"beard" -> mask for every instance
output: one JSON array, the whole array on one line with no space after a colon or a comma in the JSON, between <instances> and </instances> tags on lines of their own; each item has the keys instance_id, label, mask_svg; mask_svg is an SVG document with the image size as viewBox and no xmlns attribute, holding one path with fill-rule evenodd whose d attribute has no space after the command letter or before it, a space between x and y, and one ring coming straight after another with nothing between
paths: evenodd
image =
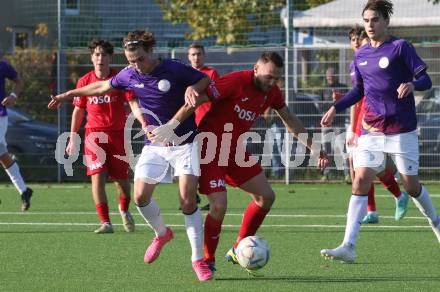
<instances>
[{"instance_id":1,"label":"beard","mask_svg":"<svg viewBox=\"0 0 440 292\"><path fill-rule=\"evenodd\" d=\"M259 90L265 92L267 92L271 89L268 86L264 85L264 83L256 76L254 76L254 84L257 88Z\"/></svg>"}]
</instances>

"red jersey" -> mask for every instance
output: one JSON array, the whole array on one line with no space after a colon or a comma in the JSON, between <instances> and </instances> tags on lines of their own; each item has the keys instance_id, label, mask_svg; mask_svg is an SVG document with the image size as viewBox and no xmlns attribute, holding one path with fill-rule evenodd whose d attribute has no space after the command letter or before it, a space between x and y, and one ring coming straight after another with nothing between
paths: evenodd
<instances>
[{"instance_id":1,"label":"red jersey","mask_svg":"<svg viewBox=\"0 0 440 292\"><path fill-rule=\"evenodd\" d=\"M124 129L126 118L124 103L135 98L133 92L127 91L114 90L102 96L80 96L74 98L73 103L76 106L85 109L87 112L87 122L85 126L87 128L91 128L99 130L119 130ZM99 81L111 79L118 72L115 70L111 70L110 74L107 78L103 79L98 78L93 70L92 70L77 81L77 88L80 88L92 83Z\"/></svg>"},{"instance_id":2,"label":"red jersey","mask_svg":"<svg viewBox=\"0 0 440 292\"><path fill-rule=\"evenodd\" d=\"M224 125L227 123L233 123L232 135L236 140L241 134L246 132L250 129L257 117L263 113L269 107L278 110L286 106L280 90L278 86L274 86L269 92L260 91L254 84L253 76L255 76L252 69L247 71L237 71L224 75L217 80L211 83L207 90L207 94L212 102L212 109L206 114L199 127L199 131L212 132L220 136L224 131Z\"/></svg>"},{"instance_id":3,"label":"red jersey","mask_svg":"<svg viewBox=\"0 0 440 292\"><path fill-rule=\"evenodd\" d=\"M207 102L203 104L196 108L195 113L195 122L197 126L201 123L200 122L209 110L210 110L211 106L211 102ZM204 73L213 81L217 80L220 77L218 73L214 68L205 66L201 68L198 70Z\"/></svg>"},{"instance_id":4,"label":"red jersey","mask_svg":"<svg viewBox=\"0 0 440 292\"><path fill-rule=\"evenodd\" d=\"M359 103L359 105L355 105L359 107L359 112L357 116L357 120L355 122L354 129L356 130L353 132L359 136L361 135L362 127L362 123L365 111L365 97L363 97Z\"/></svg>"}]
</instances>

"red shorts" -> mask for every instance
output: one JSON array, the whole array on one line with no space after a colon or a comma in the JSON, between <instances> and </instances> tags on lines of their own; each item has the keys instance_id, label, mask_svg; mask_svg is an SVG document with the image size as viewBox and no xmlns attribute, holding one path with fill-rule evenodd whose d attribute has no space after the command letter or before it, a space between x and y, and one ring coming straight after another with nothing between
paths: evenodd
<instances>
[{"instance_id":1,"label":"red shorts","mask_svg":"<svg viewBox=\"0 0 440 292\"><path fill-rule=\"evenodd\" d=\"M124 130L119 130L115 131L111 130L99 130L99 131L87 128L85 135L85 144L84 151L86 156L87 168L87 175L90 176L94 174L103 172L106 169L110 178L121 180L128 179L128 172L129 164L126 162L115 157L116 155L125 156L124 137ZM93 133L103 133L107 135L108 139L107 143L99 141L98 137L89 137ZM100 152L105 155L103 160L99 162L98 154Z\"/></svg>"},{"instance_id":2,"label":"red shorts","mask_svg":"<svg viewBox=\"0 0 440 292\"><path fill-rule=\"evenodd\" d=\"M200 164L201 171L201 175L199 179L199 192L206 195L217 192L226 192L226 183L231 186L236 187L241 185L262 172L262 169L259 163L253 165L248 167L238 166L235 161L235 154L231 154L227 166L219 166L218 157L208 164ZM245 161L249 161L250 154L245 151Z\"/></svg>"}]
</instances>

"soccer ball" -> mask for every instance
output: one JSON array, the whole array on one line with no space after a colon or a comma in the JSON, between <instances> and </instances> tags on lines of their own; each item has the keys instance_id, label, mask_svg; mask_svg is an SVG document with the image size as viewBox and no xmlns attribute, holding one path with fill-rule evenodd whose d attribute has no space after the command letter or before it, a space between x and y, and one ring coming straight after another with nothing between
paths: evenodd
<instances>
[{"instance_id":1,"label":"soccer ball","mask_svg":"<svg viewBox=\"0 0 440 292\"><path fill-rule=\"evenodd\" d=\"M250 270L256 270L260 269L266 265L270 257L270 250L267 241L262 238L258 236L248 236L240 241L235 251L236 256L239 263L243 268Z\"/></svg>"}]
</instances>

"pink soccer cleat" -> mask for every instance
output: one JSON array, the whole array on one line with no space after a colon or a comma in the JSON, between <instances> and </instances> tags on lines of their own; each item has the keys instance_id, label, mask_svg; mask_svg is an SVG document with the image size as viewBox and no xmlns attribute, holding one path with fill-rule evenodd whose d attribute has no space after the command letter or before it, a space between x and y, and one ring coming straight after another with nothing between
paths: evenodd
<instances>
[{"instance_id":1,"label":"pink soccer cleat","mask_svg":"<svg viewBox=\"0 0 440 292\"><path fill-rule=\"evenodd\" d=\"M207 281L212 279L213 275L213 274L209 266L204 260L205 259L199 259L201 260L194 261L192 264L192 266L200 282L201 281Z\"/></svg>"},{"instance_id":2,"label":"pink soccer cleat","mask_svg":"<svg viewBox=\"0 0 440 292\"><path fill-rule=\"evenodd\" d=\"M144 262L149 264L155 261L159 256L162 249L164 245L172 239L173 239L173 234L172 230L168 227L167 227L165 235L160 237L155 237L150 245L147 249L144 258Z\"/></svg>"}]
</instances>

